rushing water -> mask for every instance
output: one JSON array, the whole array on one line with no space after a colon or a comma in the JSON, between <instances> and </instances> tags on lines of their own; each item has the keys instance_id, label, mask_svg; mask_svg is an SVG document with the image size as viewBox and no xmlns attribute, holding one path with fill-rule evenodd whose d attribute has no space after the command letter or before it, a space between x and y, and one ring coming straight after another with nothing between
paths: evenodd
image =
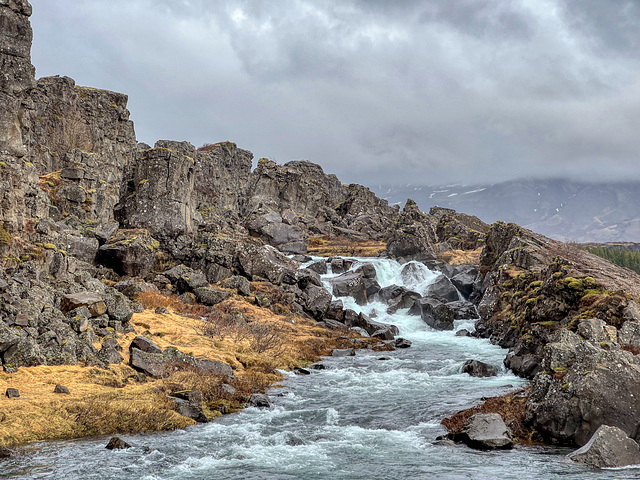
<instances>
[{"instance_id":1,"label":"rushing water","mask_svg":"<svg viewBox=\"0 0 640 480\"><path fill-rule=\"evenodd\" d=\"M109 479L290 479L475 479L516 478L536 479L640 478L640 469L593 471L567 462L564 457L568 450L519 447L509 451L478 452L461 445L449 446L439 445L434 439L445 432L439 422L443 417L479 402L482 397L502 394L522 385L523 381L503 369L494 378L473 378L459 371L467 359L478 359L501 367L505 351L482 340L432 330L418 317L406 315L406 310L388 316L383 305L375 304L359 307L350 299L343 299L345 306L369 313L377 312L376 320L398 325L401 336L414 342L411 348L392 352L359 351L355 357L324 359L327 370L315 371L309 376L286 375L282 388L271 391L273 406L269 409L249 408L238 414L226 416L209 424L192 427L183 431L123 437L135 448L117 451L105 450L106 438L36 444L28 447L26 455L0 462L0 478ZM391 260L375 259L375 263L380 285L402 284L399 265ZM421 265L419 273L404 284L412 289L421 292L438 276ZM473 329L473 322L459 321L455 327Z\"/></svg>"}]
</instances>

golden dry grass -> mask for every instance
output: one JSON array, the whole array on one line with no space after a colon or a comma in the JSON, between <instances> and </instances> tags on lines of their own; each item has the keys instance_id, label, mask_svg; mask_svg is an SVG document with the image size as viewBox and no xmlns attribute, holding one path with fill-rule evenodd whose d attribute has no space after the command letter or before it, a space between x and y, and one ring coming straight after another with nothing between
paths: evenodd
<instances>
[{"instance_id":1,"label":"golden dry grass","mask_svg":"<svg viewBox=\"0 0 640 480\"><path fill-rule=\"evenodd\" d=\"M474 250L450 250L444 251L439 253L438 258L441 260L453 265L466 264L479 265L480 261L480 255L482 251L482 247Z\"/></svg>"},{"instance_id":2,"label":"golden dry grass","mask_svg":"<svg viewBox=\"0 0 640 480\"><path fill-rule=\"evenodd\" d=\"M335 256L347 256L374 257L385 251L387 246L387 242L383 240L360 240L339 236L325 236L321 237L313 237L309 239L308 248L308 254L313 255L326 257Z\"/></svg>"},{"instance_id":3,"label":"golden dry grass","mask_svg":"<svg viewBox=\"0 0 640 480\"><path fill-rule=\"evenodd\" d=\"M72 438L81 436L182 428L195 422L173 411L173 402L167 399L165 393L197 388L203 392L205 399L205 412L213 416L217 407L223 405L227 411L238 410L247 394L264 389L280 379L277 369L289 369L316 361L321 354L328 354L332 348L345 347L348 341L339 337L339 333L316 327L314 322L291 315L280 316L235 297L222 303L219 311L226 315L236 312L242 314L246 320L245 326L260 326L246 334L237 334L231 326L221 334L212 336L202 335L204 320L176 314L155 314L151 309L135 315L131 321L137 332L118 337L125 363L104 369L79 366L54 366L22 367L14 374L0 372L0 446L11 446L39 440ZM238 390L235 396L223 396L219 387L223 378L183 368L173 371L161 379L143 378L127 365L129 343L138 334L147 335L162 348L171 346L200 358L222 361L232 366L236 378L230 382ZM277 336L260 351L256 351L255 332L275 332ZM20 398L9 399L3 394L9 386L20 390ZM68 386L70 395L52 393L56 384Z\"/></svg>"}]
</instances>

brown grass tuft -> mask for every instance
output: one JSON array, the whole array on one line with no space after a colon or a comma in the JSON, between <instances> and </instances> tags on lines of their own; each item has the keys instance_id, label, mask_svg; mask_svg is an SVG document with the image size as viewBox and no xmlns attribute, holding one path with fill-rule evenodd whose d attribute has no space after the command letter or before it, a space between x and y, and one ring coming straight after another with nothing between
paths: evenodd
<instances>
[{"instance_id":1,"label":"brown grass tuft","mask_svg":"<svg viewBox=\"0 0 640 480\"><path fill-rule=\"evenodd\" d=\"M466 264L479 265L480 261L480 255L482 251L482 247L474 250L449 250L438 253L438 259L450 264L457 265L462 264Z\"/></svg>"},{"instance_id":2,"label":"brown grass tuft","mask_svg":"<svg viewBox=\"0 0 640 480\"><path fill-rule=\"evenodd\" d=\"M359 240L342 236L324 236L320 237L310 237L308 245L308 254L326 257L335 256L349 256L372 257L378 256L382 252L386 251L387 243L385 240Z\"/></svg>"}]
</instances>

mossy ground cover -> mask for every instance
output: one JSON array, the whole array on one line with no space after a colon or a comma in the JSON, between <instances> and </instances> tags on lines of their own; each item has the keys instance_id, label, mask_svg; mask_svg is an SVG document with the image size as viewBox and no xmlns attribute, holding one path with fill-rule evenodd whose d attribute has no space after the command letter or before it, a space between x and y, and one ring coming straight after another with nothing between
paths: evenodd
<instances>
[{"instance_id":1,"label":"mossy ground cover","mask_svg":"<svg viewBox=\"0 0 640 480\"><path fill-rule=\"evenodd\" d=\"M131 322L137 332L119 336L117 340L123 348L124 363L104 369L90 366L54 366L22 367L14 374L0 373L0 445L8 447L40 440L63 439L94 435L106 435L183 428L196 422L177 413L173 402L166 396L175 392L196 389L202 391L204 411L210 417L240 409L248 395L274 384L282 377L277 371L311 363L334 348L351 346L339 333L316 327L314 321L291 315L279 315L235 297L218 306L222 315L242 314L246 321L240 326L228 325L210 335L205 331L206 319L176 313L183 305L169 302L169 314L156 314L152 309L134 315ZM170 368L162 378L145 377L128 366L128 346L136 334L147 335L162 348L174 347L195 357L221 361L233 366L235 379L230 380L177 366ZM4 394L7 388L17 388L20 392L20 398L7 398ZM224 380L236 389L236 394L225 393L220 387ZM71 394L53 394L56 384L67 386ZM265 335L261 343L255 340L259 335Z\"/></svg>"}]
</instances>

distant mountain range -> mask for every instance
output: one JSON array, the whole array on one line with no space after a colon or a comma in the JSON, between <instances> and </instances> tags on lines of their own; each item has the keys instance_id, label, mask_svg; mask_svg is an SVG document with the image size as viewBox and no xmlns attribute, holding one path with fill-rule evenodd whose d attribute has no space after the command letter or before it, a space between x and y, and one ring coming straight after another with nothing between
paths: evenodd
<instances>
[{"instance_id":1,"label":"distant mountain range","mask_svg":"<svg viewBox=\"0 0 640 480\"><path fill-rule=\"evenodd\" d=\"M407 198L412 198L426 213L433 206L452 208L460 212L477 216L488 224L500 220L515 223L555 239L582 242L597 242L640 241L640 181L609 183L591 183L560 179L517 180L487 185L465 185L430 186L422 185L386 186L375 186L371 189L380 197L403 206Z\"/></svg>"}]
</instances>

